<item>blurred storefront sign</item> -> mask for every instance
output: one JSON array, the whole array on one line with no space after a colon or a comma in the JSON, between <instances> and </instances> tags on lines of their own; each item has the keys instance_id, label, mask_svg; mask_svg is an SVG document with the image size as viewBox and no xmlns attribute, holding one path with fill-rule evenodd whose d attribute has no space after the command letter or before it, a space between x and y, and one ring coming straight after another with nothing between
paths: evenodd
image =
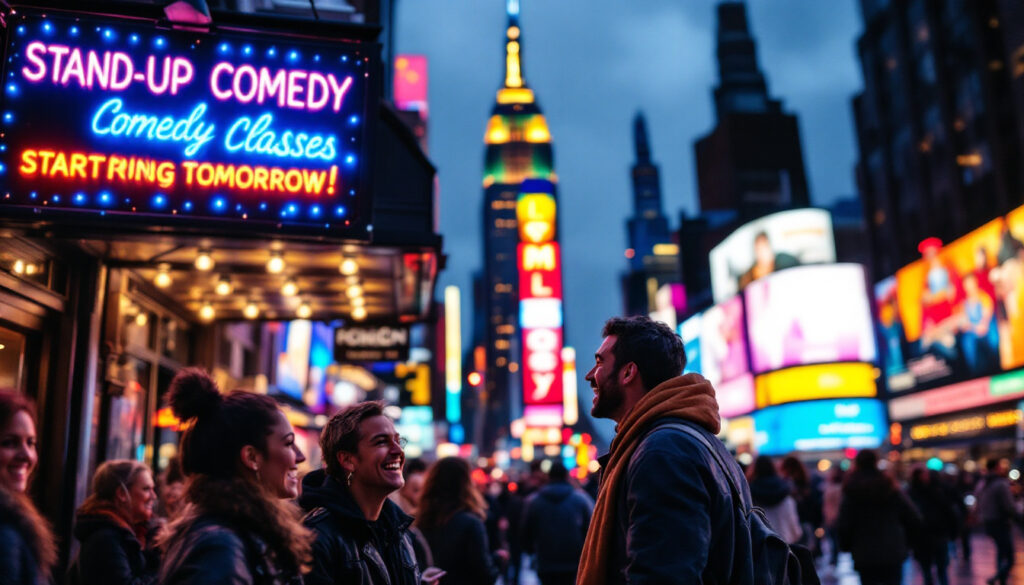
<instances>
[{"instance_id":1,"label":"blurred storefront sign","mask_svg":"<svg viewBox=\"0 0 1024 585\"><path fill-rule=\"evenodd\" d=\"M410 348L410 330L408 326L400 325L380 325L378 326L347 326L336 328L334 332L334 360L341 362L382 361L400 361L408 359Z\"/></svg>"},{"instance_id":2,"label":"blurred storefront sign","mask_svg":"<svg viewBox=\"0 0 1024 585\"><path fill-rule=\"evenodd\" d=\"M981 378L944 387L915 393L890 399L888 405L890 417L895 421L903 421L975 408L1010 400L1024 398L1024 370L1019 370L997 376Z\"/></svg>"}]
</instances>

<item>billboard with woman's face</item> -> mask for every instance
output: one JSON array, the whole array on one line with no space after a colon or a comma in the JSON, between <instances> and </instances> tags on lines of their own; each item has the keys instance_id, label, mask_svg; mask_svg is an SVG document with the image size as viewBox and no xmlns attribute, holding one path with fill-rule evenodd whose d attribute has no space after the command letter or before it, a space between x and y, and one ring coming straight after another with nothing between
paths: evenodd
<instances>
[{"instance_id":1,"label":"billboard with woman's face","mask_svg":"<svg viewBox=\"0 0 1024 585\"><path fill-rule=\"evenodd\" d=\"M715 302L719 302L737 293L751 283L777 271L801 265L835 263L836 256L831 217L828 211L817 209L798 209L773 214L748 223L739 228L720 244L711 250L709 257L713 295Z\"/></svg>"}]
</instances>

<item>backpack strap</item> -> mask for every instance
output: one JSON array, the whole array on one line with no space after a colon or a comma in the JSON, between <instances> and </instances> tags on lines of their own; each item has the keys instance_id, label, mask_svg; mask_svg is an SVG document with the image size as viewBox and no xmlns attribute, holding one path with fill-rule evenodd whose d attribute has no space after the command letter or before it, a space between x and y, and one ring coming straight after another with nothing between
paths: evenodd
<instances>
[{"instance_id":1,"label":"backpack strap","mask_svg":"<svg viewBox=\"0 0 1024 585\"><path fill-rule=\"evenodd\" d=\"M708 440L703 433L692 425L684 422L668 422L660 425L656 428L669 428L681 431L692 437L705 447L727 480L734 500L741 508L745 507L743 496L729 467L723 460L718 450Z\"/></svg>"}]
</instances>

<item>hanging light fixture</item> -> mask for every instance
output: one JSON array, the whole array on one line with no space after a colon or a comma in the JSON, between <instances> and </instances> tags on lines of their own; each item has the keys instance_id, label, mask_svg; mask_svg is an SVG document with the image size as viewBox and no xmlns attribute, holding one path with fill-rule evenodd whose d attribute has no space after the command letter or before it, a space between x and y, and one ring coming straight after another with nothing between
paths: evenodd
<instances>
[{"instance_id":1,"label":"hanging light fixture","mask_svg":"<svg viewBox=\"0 0 1024 585\"><path fill-rule=\"evenodd\" d=\"M208 301L205 301L199 310L199 316L202 321L207 322L211 321L215 318L216 314L215 310L212 304Z\"/></svg>"},{"instance_id":2,"label":"hanging light fixture","mask_svg":"<svg viewBox=\"0 0 1024 585\"><path fill-rule=\"evenodd\" d=\"M353 284L346 289L346 293L349 298L352 299L362 296L363 292L362 287L358 284Z\"/></svg>"},{"instance_id":3,"label":"hanging light fixture","mask_svg":"<svg viewBox=\"0 0 1024 585\"><path fill-rule=\"evenodd\" d=\"M267 261L266 268L268 273L275 274L279 274L284 271L285 265L282 251L271 251L269 260Z\"/></svg>"},{"instance_id":4,"label":"hanging light fixture","mask_svg":"<svg viewBox=\"0 0 1024 585\"><path fill-rule=\"evenodd\" d=\"M352 276L357 274L359 270L358 263L354 259L350 258L345 258L341 263L339 267L341 274L348 276Z\"/></svg>"},{"instance_id":5,"label":"hanging light fixture","mask_svg":"<svg viewBox=\"0 0 1024 585\"><path fill-rule=\"evenodd\" d=\"M366 318L367 314L365 307L359 306L352 310L351 314L354 320L361 321Z\"/></svg>"},{"instance_id":6,"label":"hanging light fixture","mask_svg":"<svg viewBox=\"0 0 1024 585\"><path fill-rule=\"evenodd\" d=\"M350 302L353 307L364 307L366 303L365 298L361 296L350 298Z\"/></svg>"},{"instance_id":7,"label":"hanging light fixture","mask_svg":"<svg viewBox=\"0 0 1024 585\"><path fill-rule=\"evenodd\" d=\"M201 271L209 271L214 267L215 263L212 257L212 251L207 248L200 248L196 257L194 264L196 268Z\"/></svg>"},{"instance_id":8,"label":"hanging light fixture","mask_svg":"<svg viewBox=\"0 0 1024 585\"><path fill-rule=\"evenodd\" d=\"M233 285L229 276L225 275L219 276L219 278L214 288L215 293L220 296L225 296L230 295L233 291Z\"/></svg>"},{"instance_id":9,"label":"hanging light fixture","mask_svg":"<svg viewBox=\"0 0 1024 585\"><path fill-rule=\"evenodd\" d=\"M312 315L312 308L307 302L303 301L296 310L296 314L299 319L309 319Z\"/></svg>"},{"instance_id":10,"label":"hanging light fixture","mask_svg":"<svg viewBox=\"0 0 1024 585\"><path fill-rule=\"evenodd\" d=\"M148 323L148 314L144 311L140 311L135 317L135 324L140 327L145 327Z\"/></svg>"},{"instance_id":11,"label":"hanging light fixture","mask_svg":"<svg viewBox=\"0 0 1024 585\"><path fill-rule=\"evenodd\" d=\"M299 290L298 285L294 278L288 278L283 285L281 289L281 294L286 297L292 297L298 294Z\"/></svg>"},{"instance_id":12,"label":"hanging light fixture","mask_svg":"<svg viewBox=\"0 0 1024 585\"><path fill-rule=\"evenodd\" d=\"M172 279L170 273L170 265L165 263L158 266L158 271L154 279L154 284L160 288L168 288L172 283Z\"/></svg>"},{"instance_id":13,"label":"hanging light fixture","mask_svg":"<svg viewBox=\"0 0 1024 585\"><path fill-rule=\"evenodd\" d=\"M243 310L243 316L247 319L251 320L255 319L259 317L260 311L259 306L253 301L249 301L246 305Z\"/></svg>"}]
</instances>

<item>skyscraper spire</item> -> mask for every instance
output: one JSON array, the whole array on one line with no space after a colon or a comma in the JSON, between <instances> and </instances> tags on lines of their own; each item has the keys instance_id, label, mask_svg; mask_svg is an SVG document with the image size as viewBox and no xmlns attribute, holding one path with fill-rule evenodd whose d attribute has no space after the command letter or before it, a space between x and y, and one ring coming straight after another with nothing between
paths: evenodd
<instances>
[{"instance_id":1,"label":"skyscraper spire","mask_svg":"<svg viewBox=\"0 0 1024 585\"><path fill-rule=\"evenodd\" d=\"M634 121L634 139L637 162L638 166L650 164L650 150L646 126L646 121L642 112L638 111L635 116Z\"/></svg>"},{"instance_id":2,"label":"skyscraper spire","mask_svg":"<svg viewBox=\"0 0 1024 585\"><path fill-rule=\"evenodd\" d=\"M717 55L719 74L719 85L714 91L717 119L721 120L726 114L736 112L760 112L779 111L780 105L769 98L765 77L758 66L755 41L749 29L746 6L743 2L730 2L720 3L717 10L718 19L717 32Z\"/></svg>"},{"instance_id":3,"label":"skyscraper spire","mask_svg":"<svg viewBox=\"0 0 1024 585\"><path fill-rule=\"evenodd\" d=\"M521 31L519 25L519 0L507 0L508 25L506 32L506 65L505 88L521 88L526 87L522 73L521 44Z\"/></svg>"}]
</instances>

